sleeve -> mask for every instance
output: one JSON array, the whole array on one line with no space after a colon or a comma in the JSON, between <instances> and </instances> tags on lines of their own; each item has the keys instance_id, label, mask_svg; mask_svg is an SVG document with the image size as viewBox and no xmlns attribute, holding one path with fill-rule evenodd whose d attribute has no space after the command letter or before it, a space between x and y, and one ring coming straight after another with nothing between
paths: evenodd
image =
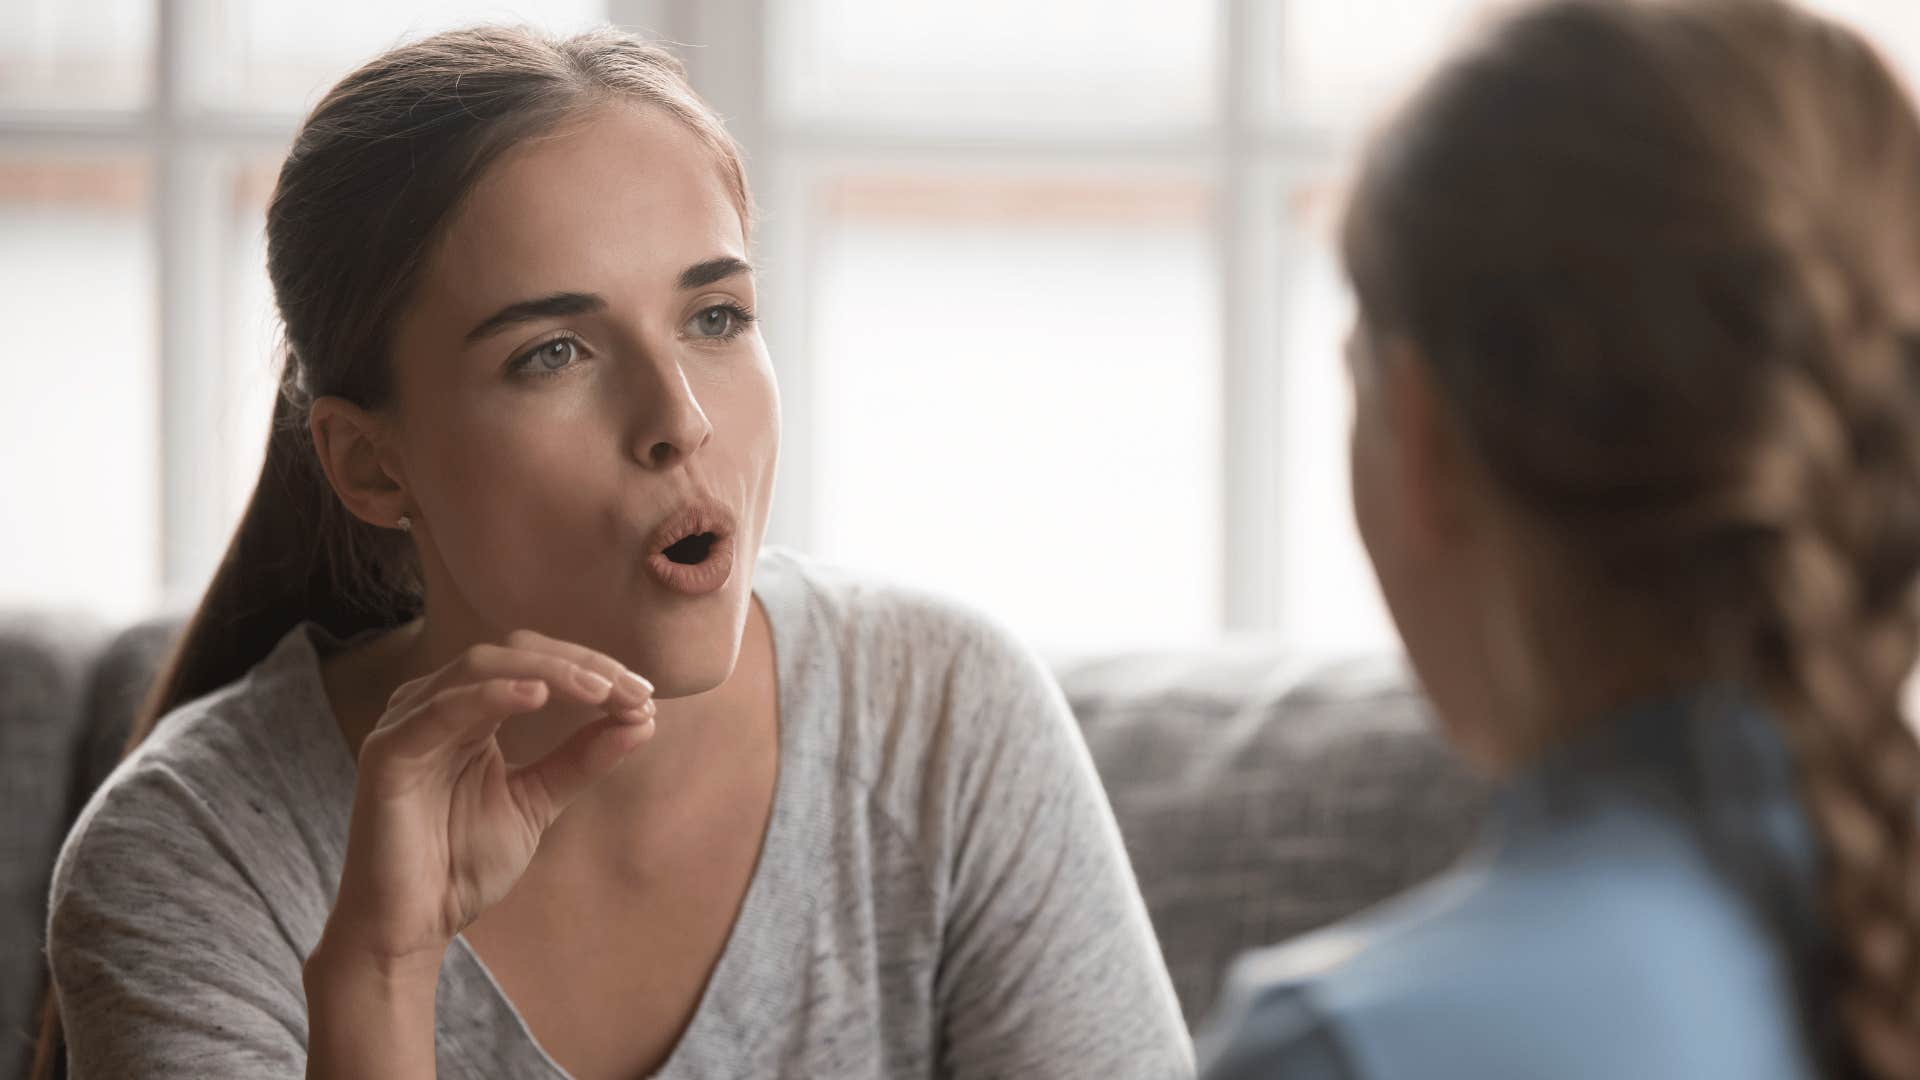
<instances>
[{"instance_id":1,"label":"sleeve","mask_svg":"<svg viewBox=\"0 0 1920 1080\"><path fill-rule=\"evenodd\" d=\"M306 1015L301 956L280 930L268 904L242 868L236 847L211 808L162 769L117 776L69 837L55 875L48 923L48 955L68 1046L69 1074L76 1080L128 1077L299 1077L305 1074Z\"/></svg>"},{"instance_id":2,"label":"sleeve","mask_svg":"<svg viewBox=\"0 0 1920 1080\"><path fill-rule=\"evenodd\" d=\"M1296 985L1262 987L1231 978L1221 1004L1197 1041L1203 1080L1264 1080L1275 1076L1291 1080L1362 1080L1329 1023L1312 1004L1304 990Z\"/></svg>"},{"instance_id":3,"label":"sleeve","mask_svg":"<svg viewBox=\"0 0 1920 1080\"><path fill-rule=\"evenodd\" d=\"M1043 1076L1058 1080L1191 1077L1195 1069L1191 1041L1111 811L1078 727L1058 687L1037 659L1001 633L991 633L959 665L948 707L968 749L956 755L946 930L936 988L942 1015L941 1051L946 1074L957 1078Z\"/></svg>"}]
</instances>

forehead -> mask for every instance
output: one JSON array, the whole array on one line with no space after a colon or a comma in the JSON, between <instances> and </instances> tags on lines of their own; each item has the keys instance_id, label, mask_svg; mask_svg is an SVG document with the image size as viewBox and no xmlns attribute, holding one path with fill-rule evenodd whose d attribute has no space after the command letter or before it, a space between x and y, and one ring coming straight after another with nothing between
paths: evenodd
<instances>
[{"instance_id":1,"label":"forehead","mask_svg":"<svg viewBox=\"0 0 1920 1080\"><path fill-rule=\"evenodd\" d=\"M464 310L487 309L560 289L614 294L670 280L688 265L721 255L745 256L745 230L725 184L717 154L682 123L655 107L613 103L510 150L483 175L448 226L422 280L423 299Z\"/></svg>"}]
</instances>

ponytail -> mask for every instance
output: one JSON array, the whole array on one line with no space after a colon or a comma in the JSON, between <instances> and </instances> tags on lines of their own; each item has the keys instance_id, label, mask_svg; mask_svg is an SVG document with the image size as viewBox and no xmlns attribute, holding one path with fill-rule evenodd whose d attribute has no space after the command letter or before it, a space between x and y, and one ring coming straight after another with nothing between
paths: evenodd
<instances>
[{"instance_id":1,"label":"ponytail","mask_svg":"<svg viewBox=\"0 0 1920 1080\"><path fill-rule=\"evenodd\" d=\"M287 632L307 620L340 637L404 622L419 612L417 578L404 554L405 538L388 536L352 517L332 492L320 468L291 393L283 392L277 401L260 478L232 540L202 600L135 719L127 739L129 752L143 740L162 716L179 706L236 680L261 661Z\"/></svg>"},{"instance_id":2,"label":"ponytail","mask_svg":"<svg viewBox=\"0 0 1920 1080\"><path fill-rule=\"evenodd\" d=\"M132 720L124 753L130 756L167 713L242 677L269 654L281 637L309 620L339 638L404 622L419 613L420 601L412 560L400 557L404 539L391 540L351 516L329 488L300 419L305 412L284 389L276 403L261 474L235 534L200 602ZM55 996L50 987L44 994L30 1080L55 1080L65 1075L63 1032Z\"/></svg>"}]
</instances>

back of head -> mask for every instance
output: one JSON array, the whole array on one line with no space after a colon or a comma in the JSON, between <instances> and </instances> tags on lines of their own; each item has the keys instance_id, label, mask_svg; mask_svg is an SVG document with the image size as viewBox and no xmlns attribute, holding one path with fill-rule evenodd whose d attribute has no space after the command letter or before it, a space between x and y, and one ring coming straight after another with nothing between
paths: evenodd
<instances>
[{"instance_id":1,"label":"back of head","mask_svg":"<svg viewBox=\"0 0 1920 1080\"><path fill-rule=\"evenodd\" d=\"M1920 121L1886 64L1853 33L1776 0L1550 0L1515 13L1434 75L1373 143L1348 212L1342 243L1367 326L1415 345L1473 458L1498 491L1599 593L1633 591L1698 641L1699 678L1758 690L1780 718L1825 848L1825 889L1836 952L1822 964L1816 1028L1835 1031L1830 1053L1875 1077L1920 1077L1920 755L1898 705L1920 634Z\"/></svg>"}]
</instances>

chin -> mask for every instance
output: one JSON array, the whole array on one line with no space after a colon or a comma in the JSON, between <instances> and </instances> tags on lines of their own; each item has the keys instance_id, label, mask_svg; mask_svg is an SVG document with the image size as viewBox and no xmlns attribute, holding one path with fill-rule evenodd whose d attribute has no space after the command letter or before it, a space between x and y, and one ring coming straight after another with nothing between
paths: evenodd
<instances>
[{"instance_id":1,"label":"chin","mask_svg":"<svg viewBox=\"0 0 1920 1080\"><path fill-rule=\"evenodd\" d=\"M685 602L639 611L626 628L627 647L612 653L653 684L657 699L688 697L714 690L732 675L739 657L750 595L744 588L729 587L718 594L689 603Z\"/></svg>"}]
</instances>

